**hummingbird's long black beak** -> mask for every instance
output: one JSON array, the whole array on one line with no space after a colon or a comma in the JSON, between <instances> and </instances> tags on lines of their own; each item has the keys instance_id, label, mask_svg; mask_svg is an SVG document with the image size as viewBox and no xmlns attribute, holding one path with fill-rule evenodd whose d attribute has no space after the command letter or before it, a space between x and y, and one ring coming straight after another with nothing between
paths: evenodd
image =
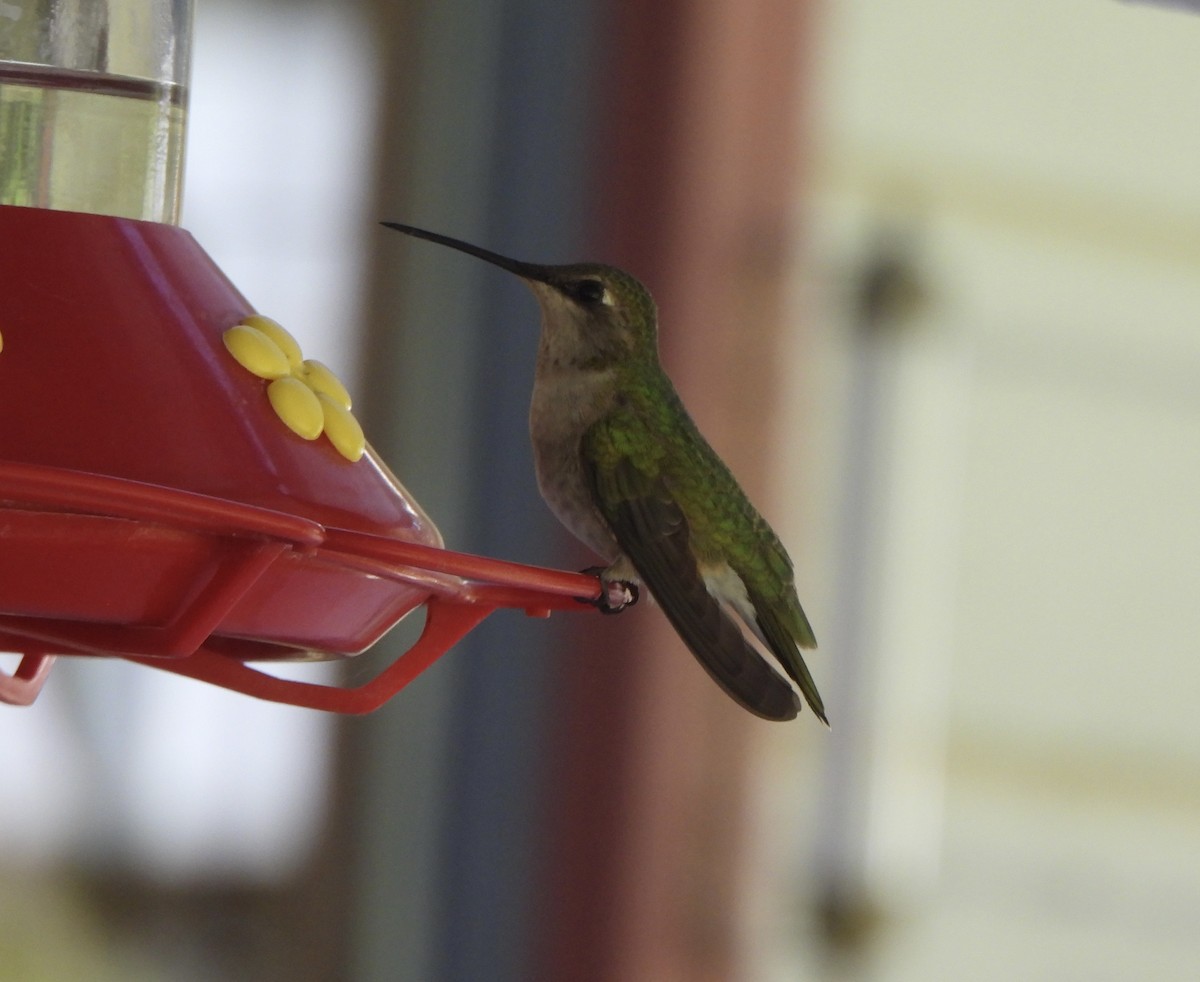
<instances>
[{"instance_id":1,"label":"hummingbird's long black beak","mask_svg":"<svg viewBox=\"0 0 1200 982\"><path fill-rule=\"evenodd\" d=\"M548 270L545 266L512 259L464 241L419 228L399 223L383 221L381 225L420 239L424 239L476 257L525 279L541 282L548 282Z\"/></svg>"}]
</instances>

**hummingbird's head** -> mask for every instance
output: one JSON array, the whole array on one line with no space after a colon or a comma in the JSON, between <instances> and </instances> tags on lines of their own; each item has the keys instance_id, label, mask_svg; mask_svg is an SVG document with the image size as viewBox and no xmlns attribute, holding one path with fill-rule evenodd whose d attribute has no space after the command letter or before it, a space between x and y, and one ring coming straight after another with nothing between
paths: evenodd
<instances>
[{"instance_id":1,"label":"hummingbird's head","mask_svg":"<svg viewBox=\"0 0 1200 982\"><path fill-rule=\"evenodd\" d=\"M384 226L470 254L525 279L538 300L543 314L542 354L563 366L602 367L640 356L655 357L657 309L647 289L632 276L617 268L599 264L545 265L516 261L472 244L411 226L384 221Z\"/></svg>"},{"instance_id":2,"label":"hummingbird's head","mask_svg":"<svg viewBox=\"0 0 1200 982\"><path fill-rule=\"evenodd\" d=\"M585 366L599 367L644 355L653 355L656 347L656 308L648 290L632 276L618 268L597 264L575 264L563 266L532 267L538 272L521 274L539 301L543 317L542 349L553 360Z\"/></svg>"}]
</instances>

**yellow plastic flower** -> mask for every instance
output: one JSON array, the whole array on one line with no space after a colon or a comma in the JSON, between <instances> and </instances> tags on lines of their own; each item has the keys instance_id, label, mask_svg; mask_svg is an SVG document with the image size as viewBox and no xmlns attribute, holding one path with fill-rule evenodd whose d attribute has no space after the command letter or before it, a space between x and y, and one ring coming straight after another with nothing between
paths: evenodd
<instances>
[{"instance_id":1,"label":"yellow plastic flower","mask_svg":"<svg viewBox=\"0 0 1200 982\"><path fill-rule=\"evenodd\" d=\"M317 360L305 360L295 339L275 321L257 314L246 317L224 333L223 340L226 347L239 364L258 377L268 380L267 397L277 416L295 433L307 440L315 440L324 434L339 453L350 461L359 461L365 450L365 439L361 426L351 412L351 399L344 385L330 369Z\"/></svg>"}]
</instances>

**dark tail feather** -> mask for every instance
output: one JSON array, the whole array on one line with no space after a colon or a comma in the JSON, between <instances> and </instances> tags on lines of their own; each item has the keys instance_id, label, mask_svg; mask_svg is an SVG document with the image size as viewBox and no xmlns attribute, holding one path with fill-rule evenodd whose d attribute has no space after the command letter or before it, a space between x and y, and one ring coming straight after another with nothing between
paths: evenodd
<instances>
[{"instance_id":1,"label":"dark tail feather","mask_svg":"<svg viewBox=\"0 0 1200 982\"><path fill-rule=\"evenodd\" d=\"M825 725L829 725L822 699L811 674L795 641L776 616L764 605L759 603L755 605L757 613L757 624L762 638L792 679L796 682L812 711Z\"/></svg>"}]
</instances>

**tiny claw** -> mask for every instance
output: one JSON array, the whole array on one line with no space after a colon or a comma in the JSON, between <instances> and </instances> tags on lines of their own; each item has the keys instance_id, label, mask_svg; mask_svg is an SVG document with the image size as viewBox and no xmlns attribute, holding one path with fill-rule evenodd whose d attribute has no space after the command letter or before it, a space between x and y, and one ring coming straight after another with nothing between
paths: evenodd
<instances>
[{"instance_id":1,"label":"tiny claw","mask_svg":"<svg viewBox=\"0 0 1200 982\"><path fill-rule=\"evenodd\" d=\"M577 598L580 602L595 606L602 614L615 614L637 603L639 598L639 590L637 585L631 582L617 579L607 580L602 577L607 568L597 566L581 570L585 574L595 576L600 580L601 588L600 596L596 598Z\"/></svg>"},{"instance_id":2,"label":"tiny claw","mask_svg":"<svg viewBox=\"0 0 1200 982\"><path fill-rule=\"evenodd\" d=\"M607 614L616 614L628 607L635 605L639 598L639 591L637 585L627 581L617 580L602 581L603 588L601 596L597 601L597 605L601 612Z\"/></svg>"}]
</instances>

